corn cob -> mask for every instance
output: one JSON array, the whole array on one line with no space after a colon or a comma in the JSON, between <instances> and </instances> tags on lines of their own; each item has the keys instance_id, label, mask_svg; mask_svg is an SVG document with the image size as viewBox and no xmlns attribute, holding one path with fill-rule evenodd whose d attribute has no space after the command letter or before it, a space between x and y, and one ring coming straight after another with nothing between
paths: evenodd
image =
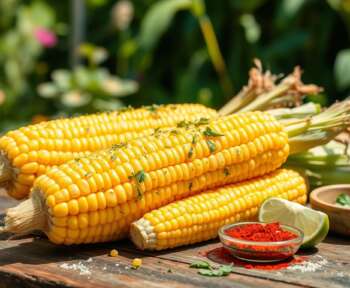
<instances>
[{"instance_id":1,"label":"corn cob","mask_svg":"<svg viewBox=\"0 0 350 288\"><path fill-rule=\"evenodd\" d=\"M160 127L170 127L183 120L191 121L198 120L202 117L216 118L216 111L197 104L181 104L183 105L152 106L139 109L99 114L68 119L56 120L25 127L9 132L0 138L0 187L5 187L9 195L17 199L21 199L27 196L35 179L46 172L51 167L62 164L72 159L84 156L91 152L98 151L129 140L138 137L151 134Z\"/></svg>"},{"instance_id":2,"label":"corn cob","mask_svg":"<svg viewBox=\"0 0 350 288\"><path fill-rule=\"evenodd\" d=\"M312 143L317 143L317 132L346 126L345 120L349 118L349 106L340 106L331 113L327 111L306 120L284 126L268 113L260 112L248 112L220 118L211 121L181 122L176 129L158 130L150 136L135 139L123 144L116 145L111 149L74 160L50 170L35 181L31 198L8 211L2 231L24 234L34 230L43 230L52 242L62 244L89 243L114 240L126 237L131 223L149 211L208 189L263 175L276 169L284 163L288 155L290 142L292 151L300 151L304 146L304 139L299 136L313 131L313 138L306 141L306 147L310 147ZM288 139L288 135L294 135L299 140L293 138ZM326 135L319 133L322 138Z\"/></svg>"},{"instance_id":3,"label":"corn cob","mask_svg":"<svg viewBox=\"0 0 350 288\"><path fill-rule=\"evenodd\" d=\"M268 197L280 197L303 204L307 201L307 187L304 178L296 172L292 170L280 169L262 177L212 190L175 202L145 214L143 217L132 224L130 232L131 238L134 243L139 249L156 250L161 250L195 243L215 238L217 237L218 229L224 225L240 221L255 220L259 207Z\"/></svg>"}]
</instances>

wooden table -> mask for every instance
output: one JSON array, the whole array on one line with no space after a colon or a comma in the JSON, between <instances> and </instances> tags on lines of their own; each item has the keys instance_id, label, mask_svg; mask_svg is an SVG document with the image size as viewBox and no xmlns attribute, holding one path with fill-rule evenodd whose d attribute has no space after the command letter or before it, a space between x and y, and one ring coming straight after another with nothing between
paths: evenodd
<instances>
[{"instance_id":1,"label":"wooden table","mask_svg":"<svg viewBox=\"0 0 350 288\"><path fill-rule=\"evenodd\" d=\"M226 277L216 278L210 278L198 275L196 270L189 268L189 263L195 260L207 260L200 253L217 248L221 245L216 241L179 249L163 252L144 252L138 251L127 241L103 244L68 247L56 246L48 242L45 238L33 237L7 240L10 235L3 235L0 239L0 287L127 287L149 288L154 287L261 287L325 287L329 288L344 287L350 287L350 239L330 236L313 251L308 252L308 263L315 263L316 271L303 272L286 269L275 271L252 270L239 267L234 267L234 273ZM16 204L4 196L0 196L0 213L7 207ZM130 269L131 260L136 257L142 258L143 264L138 270ZM111 249L117 249L120 255L114 258L107 255Z\"/></svg>"}]
</instances>

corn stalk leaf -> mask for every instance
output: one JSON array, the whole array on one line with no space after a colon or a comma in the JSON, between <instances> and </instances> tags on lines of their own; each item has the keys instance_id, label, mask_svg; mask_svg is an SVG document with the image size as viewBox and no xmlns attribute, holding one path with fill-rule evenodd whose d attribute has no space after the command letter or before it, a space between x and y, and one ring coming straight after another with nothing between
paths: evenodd
<instances>
[{"instance_id":1,"label":"corn stalk leaf","mask_svg":"<svg viewBox=\"0 0 350 288\"><path fill-rule=\"evenodd\" d=\"M339 52L336 57L334 68L334 72L335 78L338 88L342 90L348 88L350 85L350 49L346 49Z\"/></svg>"},{"instance_id":2,"label":"corn stalk leaf","mask_svg":"<svg viewBox=\"0 0 350 288\"><path fill-rule=\"evenodd\" d=\"M141 29L140 34L138 39L140 47L146 50L152 49L169 26L173 18L178 11L183 10L190 9L192 6L192 0L163 0L153 5L148 11L141 24Z\"/></svg>"}]
</instances>

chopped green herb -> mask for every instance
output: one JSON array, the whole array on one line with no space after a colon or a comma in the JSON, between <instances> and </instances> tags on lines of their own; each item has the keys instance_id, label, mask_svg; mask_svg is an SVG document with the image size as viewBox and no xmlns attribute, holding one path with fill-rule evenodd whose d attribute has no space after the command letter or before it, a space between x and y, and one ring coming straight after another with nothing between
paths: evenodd
<instances>
[{"instance_id":1,"label":"chopped green herb","mask_svg":"<svg viewBox=\"0 0 350 288\"><path fill-rule=\"evenodd\" d=\"M232 266L227 265L223 265L216 269L200 269L198 270L198 274L205 276L212 277L220 277L229 275L232 271L233 272Z\"/></svg>"},{"instance_id":2,"label":"chopped green herb","mask_svg":"<svg viewBox=\"0 0 350 288\"><path fill-rule=\"evenodd\" d=\"M343 193L339 195L338 196L336 199L336 203L342 206L350 206L350 195Z\"/></svg>"},{"instance_id":3,"label":"chopped green herb","mask_svg":"<svg viewBox=\"0 0 350 288\"><path fill-rule=\"evenodd\" d=\"M84 176L87 178L89 177L94 173L90 172L87 172L87 174L86 172Z\"/></svg>"},{"instance_id":4,"label":"chopped green herb","mask_svg":"<svg viewBox=\"0 0 350 288\"><path fill-rule=\"evenodd\" d=\"M136 185L136 199L138 200L142 199L143 195L143 193L140 186L137 184Z\"/></svg>"},{"instance_id":5,"label":"chopped green herb","mask_svg":"<svg viewBox=\"0 0 350 288\"><path fill-rule=\"evenodd\" d=\"M209 118L205 118L204 117L200 118L196 123L195 121L195 126L205 125L209 124Z\"/></svg>"},{"instance_id":6,"label":"chopped green herb","mask_svg":"<svg viewBox=\"0 0 350 288\"><path fill-rule=\"evenodd\" d=\"M157 112L157 111L160 106L161 105L154 104L150 106L146 106L145 109L151 112Z\"/></svg>"},{"instance_id":7,"label":"chopped green herb","mask_svg":"<svg viewBox=\"0 0 350 288\"><path fill-rule=\"evenodd\" d=\"M170 130L170 134L176 135L180 132L179 131L175 129L171 129L173 130Z\"/></svg>"},{"instance_id":8,"label":"chopped green herb","mask_svg":"<svg viewBox=\"0 0 350 288\"><path fill-rule=\"evenodd\" d=\"M158 127L154 129L154 133L157 133L161 128L162 127Z\"/></svg>"},{"instance_id":9,"label":"chopped green herb","mask_svg":"<svg viewBox=\"0 0 350 288\"><path fill-rule=\"evenodd\" d=\"M230 175L230 172L228 168L226 166L224 169L224 175L226 176Z\"/></svg>"},{"instance_id":10,"label":"chopped green herb","mask_svg":"<svg viewBox=\"0 0 350 288\"><path fill-rule=\"evenodd\" d=\"M129 106L124 107L120 108L117 112L120 114L128 111L133 110L133 107L129 105Z\"/></svg>"},{"instance_id":11,"label":"chopped green herb","mask_svg":"<svg viewBox=\"0 0 350 288\"><path fill-rule=\"evenodd\" d=\"M216 147L215 143L209 140L206 141L208 146L211 153L215 152L216 148Z\"/></svg>"},{"instance_id":12,"label":"chopped green herb","mask_svg":"<svg viewBox=\"0 0 350 288\"><path fill-rule=\"evenodd\" d=\"M120 143L116 144L113 144L111 148L113 150L114 150L122 148L127 146L127 143L123 142Z\"/></svg>"},{"instance_id":13,"label":"chopped green herb","mask_svg":"<svg viewBox=\"0 0 350 288\"><path fill-rule=\"evenodd\" d=\"M225 276L231 273L232 271L233 273L233 266L231 265L221 265L219 268L219 270L223 272L225 275L223 276Z\"/></svg>"},{"instance_id":14,"label":"chopped green herb","mask_svg":"<svg viewBox=\"0 0 350 288\"><path fill-rule=\"evenodd\" d=\"M203 135L209 137L215 137L224 136L224 134L221 134L213 130L208 126L203 132Z\"/></svg>"},{"instance_id":15,"label":"chopped green herb","mask_svg":"<svg viewBox=\"0 0 350 288\"><path fill-rule=\"evenodd\" d=\"M206 269L210 269L211 266L210 265L207 261L198 260L200 261L195 261L190 264L190 268L197 268Z\"/></svg>"},{"instance_id":16,"label":"chopped green herb","mask_svg":"<svg viewBox=\"0 0 350 288\"><path fill-rule=\"evenodd\" d=\"M140 183L144 182L146 174L145 174L144 170L141 170L139 171L134 175L137 182Z\"/></svg>"},{"instance_id":17,"label":"chopped green herb","mask_svg":"<svg viewBox=\"0 0 350 288\"><path fill-rule=\"evenodd\" d=\"M192 134L192 143L193 145L197 143L199 135L198 137L198 134L194 134L193 136Z\"/></svg>"},{"instance_id":18,"label":"chopped green herb","mask_svg":"<svg viewBox=\"0 0 350 288\"><path fill-rule=\"evenodd\" d=\"M166 271L169 273L172 273L172 270L170 268Z\"/></svg>"},{"instance_id":19,"label":"chopped green herb","mask_svg":"<svg viewBox=\"0 0 350 288\"><path fill-rule=\"evenodd\" d=\"M161 127L158 127L154 129L154 132L150 135L154 136L158 138L159 137L161 133L163 133L163 131L161 129Z\"/></svg>"},{"instance_id":20,"label":"chopped green herb","mask_svg":"<svg viewBox=\"0 0 350 288\"><path fill-rule=\"evenodd\" d=\"M191 191L193 186L193 184L194 183L190 182L188 187L189 191Z\"/></svg>"},{"instance_id":21,"label":"chopped green herb","mask_svg":"<svg viewBox=\"0 0 350 288\"><path fill-rule=\"evenodd\" d=\"M144 171L142 170L141 170L136 173L134 173L128 177L130 180L135 179L135 184L134 182L136 192L136 196L137 200L140 200L143 196L143 192L140 186L140 183L144 182L146 175Z\"/></svg>"},{"instance_id":22,"label":"chopped green herb","mask_svg":"<svg viewBox=\"0 0 350 288\"><path fill-rule=\"evenodd\" d=\"M190 147L190 148L188 152L188 158L191 158L193 155L193 147Z\"/></svg>"},{"instance_id":23,"label":"chopped green herb","mask_svg":"<svg viewBox=\"0 0 350 288\"><path fill-rule=\"evenodd\" d=\"M180 121L177 125L177 127L182 128L188 128L190 126L191 122L184 120Z\"/></svg>"},{"instance_id":24,"label":"chopped green herb","mask_svg":"<svg viewBox=\"0 0 350 288\"><path fill-rule=\"evenodd\" d=\"M113 153L110 157L110 160L113 161L117 160L117 156L114 154Z\"/></svg>"},{"instance_id":25,"label":"chopped green herb","mask_svg":"<svg viewBox=\"0 0 350 288\"><path fill-rule=\"evenodd\" d=\"M211 266L208 262L204 261L196 261L190 264L190 268L195 268L199 269L197 273L204 276L213 277L220 277L229 275L233 270L233 266L231 265L222 265L217 268Z\"/></svg>"}]
</instances>

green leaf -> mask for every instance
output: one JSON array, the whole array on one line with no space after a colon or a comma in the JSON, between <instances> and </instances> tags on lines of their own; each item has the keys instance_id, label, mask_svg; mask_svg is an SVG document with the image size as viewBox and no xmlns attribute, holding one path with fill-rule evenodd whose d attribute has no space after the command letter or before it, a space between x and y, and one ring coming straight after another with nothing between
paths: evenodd
<instances>
[{"instance_id":1,"label":"green leaf","mask_svg":"<svg viewBox=\"0 0 350 288\"><path fill-rule=\"evenodd\" d=\"M141 24L141 29L140 34L138 39L140 47L146 50L150 50L156 45L160 38L169 26L174 16L178 11L183 10L190 9L192 6L192 0L164 0L155 3L147 12Z\"/></svg>"},{"instance_id":2,"label":"green leaf","mask_svg":"<svg viewBox=\"0 0 350 288\"><path fill-rule=\"evenodd\" d=\"M64 91L66 90L70 90L71 86L71 80L72 76L70 72L66 70L60 69L56 70L52 73L52 78L54 82L59 88L60 89Z\"/></svg>"},{"instance_id":3,"label":"green leaf","mask_svg":"<svg viewBox=\"0 0 350 288\"><path fill-rule=\"evenodd\" d=\"M343 193L339 195L338 196L336 199L336 203L341 205L344 206L350 206L350 195Z\"/></svg>"},{"instance_id":4,"label":"green leaf","mask_svg":"<svg viewBox=\"0 0 350 288\"><path fill-rule=\"evenodd\" d=\"M53 98L57 96L59 92L59 90L57 87L57 86L52 83L43 83L39 85L38 84L37 90L40 96L44 98Z\"/></svg>"},{"instance_id":5,"label":"green leaf","mask_svg":"<svg viewBox=\"0 0 350 288\"><path fill-rule=\"evenodd\" d=\"M224 171L224 175L227 176L231 175L230 174L230 172L228 168L226 166L223 171Z\"/></svg>"},{"instance_id":6,"label":"green leaf","mask_svg":"<svg viewBox=\"0 0 350 288\"><path fill-rule=\"evenodd\" d=\"M193 155L193 147L191 146L188 152L188 158L190 159Z\"/></svg>"},{"instance_id":7,"label":"green leaf","mask_svg":"<svg viewBox=\"0 0 350 288\"><path fill-rule=\"evenodd\" d=\"M279 1L277 11L275 18L276 25L283 28L287 27L287 25L291 24L291 20L292 20L298 16L298 14L302 8L307 2L308 1L300 0L281 0L283 1Z\"/></svg>"},{"instance_id":8,"label":"green leaf","mask_svg":"<svg viewBox=\"0 0 350 288\"><path fill-rule=\"evenodd\" d=\"M207 126L205 131L203 131L203 135L209 137L215 137L224 136L224 134L219 133L213 130L209 127L208 128Z\"/></svg>"},{"instance_id":9,"label":"green leaf","mask_svg":"<svg viewBox=\"0 0 350 288\"><path fill-rule=\"evenodd\" d=\"M144 182L146 175L144 171L145 170L141 170L139 171L135 174L135 178L138 183L140 183Z\"/></svg>"},{"instance_id":10,"label":"green leaf","mask_svg":"<svg viewBox=\"0 0 350 288\"><path fill-rule=\"evenodd\" d=\"M232 271L233 273L233 267L230 265L223 265L216 269L200 269L198 270L198 274L205 276L212 277L220 277L229 275Z\"/></svg>"},{"instance_id":11,"label":"green leaf","mask_svg":"<svg viewBox=\"0 0 350 288\"><path fill-rule=\"evenodd\" d=\"M82 93L81 91L76 90L72 90L62 95L61 101L63 105L67 107L74 108L81 107L86 105L91 101L92 97L91 95L86 93Z\"/></svg>"},{"instance_id":12,"label":"green leaf","mask_svg":"<svg viewBox=\"0 0 350 288\"><path fill-rule=\"evenodd\" d=\"M336 83L338 87L342 90L348 88L350 85L350 49L346 49L341 51L337 54L334 67L334 71Z\"/></svg>"},{"instance_id":13,"label":"green leaf","mask_svg":"<svg viewBox=\"0 0 350 288\"><path fill-rule=\"evenodd\" d=\"M214 271L213 270L205 269L199 269L198 272L198 274L205 276L214 277L219 275L214 275Z\"/></svg>"},{"instance_id":14,"label":"green leaf","mask_svg":"<svg viewBox=\"0 0 350 288\"><path fill-rule=\"evenodd\" d=\"M116 99L111 100L95 99L92 104L95 109L99 111L112 111L120 109L122 106L123 108L123 104L120 100Z\"/></svg>"},{"instance_id":15,"label":"green leaf","mask_svg":"<svg viewBox=\"0 0 350 288\"><path fill-rule=\"evenodd\" d=\"M138 91L139 86L137 82L133 80L130 80L122 79L118 77L114 76L110 76L101 83L103 91L111 96L116 97L124 97L134 93Z\"/></svg>"},{"instance_id":16,"label":"green leaf","mask_svg":"<svg viewBox=\"0 0 350 288\"><path fill-rule=\"evenodd\" d=\"M199 261L195 261L190 264L190 268L194 268L209 269L211 268L210 264L206 261L198 260Z\"/></svg>"},{"instance_id":17,"label":"green leaf","mask_svg":"<svg viewBox=\"0 0 350 288\"><path fill-rule=\"evenodd\" d=\"M275 59L279 57L285 57L286 54L290 55L299 49L304 49L306 43L310 36L310 34L303 30L298 30L292 29L287 32L276 38L271 44L264 48L264 52L265 56L263 57L270 58L267 61L270 59Z\"/></svg>"},{"instance_id":18,"label":"green leaf","mask_svg":"<svg viewBox=\"0 0 350 288\"><path fill-rule=\"evenodd\" d=\"M216 147L215 143L209 140L207 140L207 144L211 153L215 152L216 148Z\"/></svg>"},{"instance_id":19,"label":"green leaf","mask_svg":"<svg viewBox=\"0 0 350 288\"><path fill-rule=\"evenodd\" d=\"M266 0L243 0L245 1L239 0L231 0L233 6L237 9L247 12L252 12L258 8L266 2Z\"/></svg>"},{"instance_id":20,"label":"green leaf","mask_svg":"<svg viewBox=\"0 0 350 288\"><path fill-rule=\"evenodd\" d=\"M209 124L209 118L206 118L202 117L197 121L195 122L195 126L205 125Z\"/></svg>"},{"instance_id":21,"label":"green leaf","mask_svg":"<svg viewBox=\"0 0 350 288\"><path fill-rule=\"evenodd\" d=\"M229 275L232 271L233 273L233 266L231 265L223 265L219 267L219 270L222 272L223 276Z\"/></svg>"},{"instance_id":22,"label":"green leaf","mask_svg":"<svg viewBox=\"0 0 350 288\"><path fill-rule=\"evenodd\" d=\"M91 81L91 76L88 69L84 67L77 67L73 72L73 76L75 84L80 88L84 88L84 89L88 88Z\"/></svg>"},{"instance_id":23,"label":"green leaf","mask_svg":"<svg viewBox=\"0 0 350 288\"><path fill-rule=\"evenodd\" d=\"M261 33L261 29L259 24L256 20L253 14L243 14L240 18L240 23L243 28L244 28L246 40L250 43L256 43L260 38Z\"/></svg>"}]
</instances>

